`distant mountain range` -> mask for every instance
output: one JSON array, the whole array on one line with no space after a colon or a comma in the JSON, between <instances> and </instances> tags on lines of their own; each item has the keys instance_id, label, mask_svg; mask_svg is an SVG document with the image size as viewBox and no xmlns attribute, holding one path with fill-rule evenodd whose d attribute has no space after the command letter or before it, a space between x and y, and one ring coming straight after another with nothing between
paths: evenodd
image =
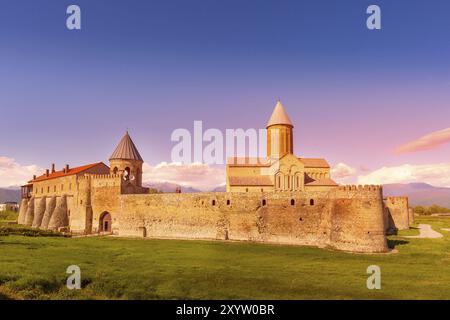
<instances>
[{"instance_id":1,"label":"distant mountain range","mask_svg":"<svg viewBox=\"0 0 450 320\"><path fill-rule=\"evenodd\" d=\"M183 186L173 183L166 182L162 182L160 183L144 183L145 187L157 189L159 191L166 193L175 192L177 188L177 187L181 187L181 192L184 193L190 193L203 192L199 190L188 186Z\"/></svg>"},{"instance_id":2,"label":"distant mountain range","mask_svg":"<svg viewBox=\"0 0 450 320\"><path fill-rule=\"evenodd\" d=\"M21 194L21 190L17 188L0 188L0 203L9 202L15 202L19 203L20 202Z\"/></svg>"},{"instance_id":3,"label":"distant mountain range","mask_svg":"<svg viewBox=\"0 0 450 320\"><path fill-rule=\"evenodd\" d=\"M226 187L224 184L223 186L219 186L215 188L212 190L210 191L213 192L224 192L226 191Z\"/></svg>"},{"instance_id":4,"label":"distant mountain range","mask_svg":"<svg viewBox=\"0 0 450 320\"><path fill-rule=\"evenodd\" d=\"M435 204L446 207L450 207L450 188L435 187L431 185L424 183L410 183L408 184L389 184L383 185L383 191L385 196L408 196L410 205L415 206L419 205L428 206Z\"/></svg>"},{"instance_id":5,"label":"distant mountain range","mask_svg":"<svg viewBox=\"0 0 450 320\"><path fill-rule=\"evenodd\" d=\"M450 207L450 188L435 187L425 183L411 183L407 184L387 184L383 185L384 196L409 196L410 205L415 206L420 205L429 206L435 204L446 207ZM20 189L14 188L0 188L0 203L11 201L19 203L21 196ZM165 182L167 183L155 183L147 184L144 186L156 189L163 192L174 192L179 185ZM191 193L202 192L201 190L186 186L180 186L182 193ZM226 191L226 186L219 186L210 191L213 192L222 192Z\"/></svg>"},{"instance_id":6,"label":"distant mountain range","mask_svg":"<svg viewBox=\"0 0 450 320\"><path fill-rule=\"evenodd\" d=\"M175 191L177 187L181 187L181 192L184 193L193 193L204 192L200 190L192 187L187 186L183 186L173 183L165 182L161 182L163 183L148 183L143 185L146 187L153 188L163 192L175 192ZM223 186L219 186L211 190L206 191L208 192L224 192L226 191L226 187L225 185Z\"/></svg>"}]
</instances>

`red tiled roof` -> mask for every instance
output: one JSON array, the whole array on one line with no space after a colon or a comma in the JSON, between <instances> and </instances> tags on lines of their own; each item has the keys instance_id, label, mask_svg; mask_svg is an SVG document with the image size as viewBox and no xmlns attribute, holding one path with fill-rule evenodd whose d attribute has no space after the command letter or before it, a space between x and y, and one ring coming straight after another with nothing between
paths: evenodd
<instances>
[{"instance_id":1,"label":"red tiled roof","mask_svg":"<svg viewBox=\"0 0 450 320\"><path fill-rule=\"evenodd\" d=\"M274 184L268 176L245 176L239 177L233 176L229 178L230 185L235 186L271 186Z\"/></svg>"},{"instance_id":2,"label":"red tiled roof","mask_svg":"<svg viewBox=\"0 0 450 320\"><path fill-rule=\"evenodd\" d=\"M325 159L319 158L298 158L300 161L304 163L305 167L314 168L328 168L330 167L328 163Z\"/></svg>"},{"instance_id":3,"label":"red tiled roof","mask_svg":"<svg viewBox=\"0 0 450 320\"><path fill-rule=\"evenodd\" d=\"M73 168L69 168L69 171L65 174L64 170L58 171L53 172L55 173L49 173L49 175L44 174L40 176L33 180L30 180L28 183L38 182L50 179L58 178L60 177L73 175L81 173L96 166L100 164L103 164L103 162L99 162L91 164Z\"/></svg>"},{"instance_id":4,"label":"red tiled roof","mask_svg":"<svg viewBox=\"0 0 450 320\"><path fill-rule=\"evenodd\" d=\"M333 180L328 178L324 178L326 179L316 180L305 184L305 186L338 186L338 184Z\"/></svg>"}]
</instances>

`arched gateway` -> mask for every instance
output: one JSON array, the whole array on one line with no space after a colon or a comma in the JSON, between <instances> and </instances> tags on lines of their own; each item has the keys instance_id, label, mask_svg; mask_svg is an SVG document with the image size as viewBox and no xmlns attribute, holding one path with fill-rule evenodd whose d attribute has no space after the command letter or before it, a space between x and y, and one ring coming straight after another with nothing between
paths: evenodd
<instances>
[{"instance_id":1,"label":"arched gateway","mask_svg":"<svg viewBox=\"0 0 450 320\"><path fill-rule=\"evenodd\" d=\"M100 222L99 228L99 232L111 232L112 228L112 219L110 213L106 212L103 212L100 217L99 223Z\"/></svg>"}]
</instances>

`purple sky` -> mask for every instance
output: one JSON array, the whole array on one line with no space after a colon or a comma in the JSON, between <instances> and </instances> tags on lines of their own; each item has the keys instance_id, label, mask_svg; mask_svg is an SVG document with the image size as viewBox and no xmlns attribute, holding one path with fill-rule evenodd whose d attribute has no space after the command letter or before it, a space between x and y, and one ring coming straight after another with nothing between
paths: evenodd
<instances>
[{"instance_id":1,"label":"purple sky","mask_svg":"<svg viewBox=\"0 0 450 320\"><path fill-rule=\"evenodd\" d=\"M333 165L342 162L355 168L372 171L384 166L423 165L449 161L450 147L445 144L433 150L400 154L393 152L397 147L430 133L450 127L450 78L449 1L437 0L432 5L425 1L376 1L382 8L382 31L368 31L365 25L367 1L245 1L211 1L201 0L179 1L76 1L82 10L82 31L68 31L65 27L65 8L73 2L50 0L44 1L16 0L3 5L0 14L0 106L3 124L0 128L0 156L13 158L22 165L35 164L44 168L54 161L61 168L66 162L75 165L98 161L106 161L127 128L147 163L155 165L163 161L170 162L171 134L175 128L192 128L194 120L203 120L205 128L261 128L265 125L279 96L294 123L295 153L300 156L325 157Z\"/></svg>"}]
</instances>

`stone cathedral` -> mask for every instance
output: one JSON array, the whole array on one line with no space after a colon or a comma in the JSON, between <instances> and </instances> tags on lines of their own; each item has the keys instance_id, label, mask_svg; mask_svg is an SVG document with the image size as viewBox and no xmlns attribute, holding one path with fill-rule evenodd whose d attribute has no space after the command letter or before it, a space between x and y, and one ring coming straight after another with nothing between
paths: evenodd
<instances>
[{"instance_id":1,"label":"stone cathedral","mask_svg":"<svg viewBox=\"0 0 450 320\"><path fill-rule=\"evenodd\" d=\"M267 158L234 158L229 160L227 166L227 192L257 192L282 191L326 190L337 187L337 183L332 180L330 174L330 167L325 159L317 158L304 158L298 157L293 154L293 125L282 104L279 100L267 124Z\"/></svg>"}]
</instances>

